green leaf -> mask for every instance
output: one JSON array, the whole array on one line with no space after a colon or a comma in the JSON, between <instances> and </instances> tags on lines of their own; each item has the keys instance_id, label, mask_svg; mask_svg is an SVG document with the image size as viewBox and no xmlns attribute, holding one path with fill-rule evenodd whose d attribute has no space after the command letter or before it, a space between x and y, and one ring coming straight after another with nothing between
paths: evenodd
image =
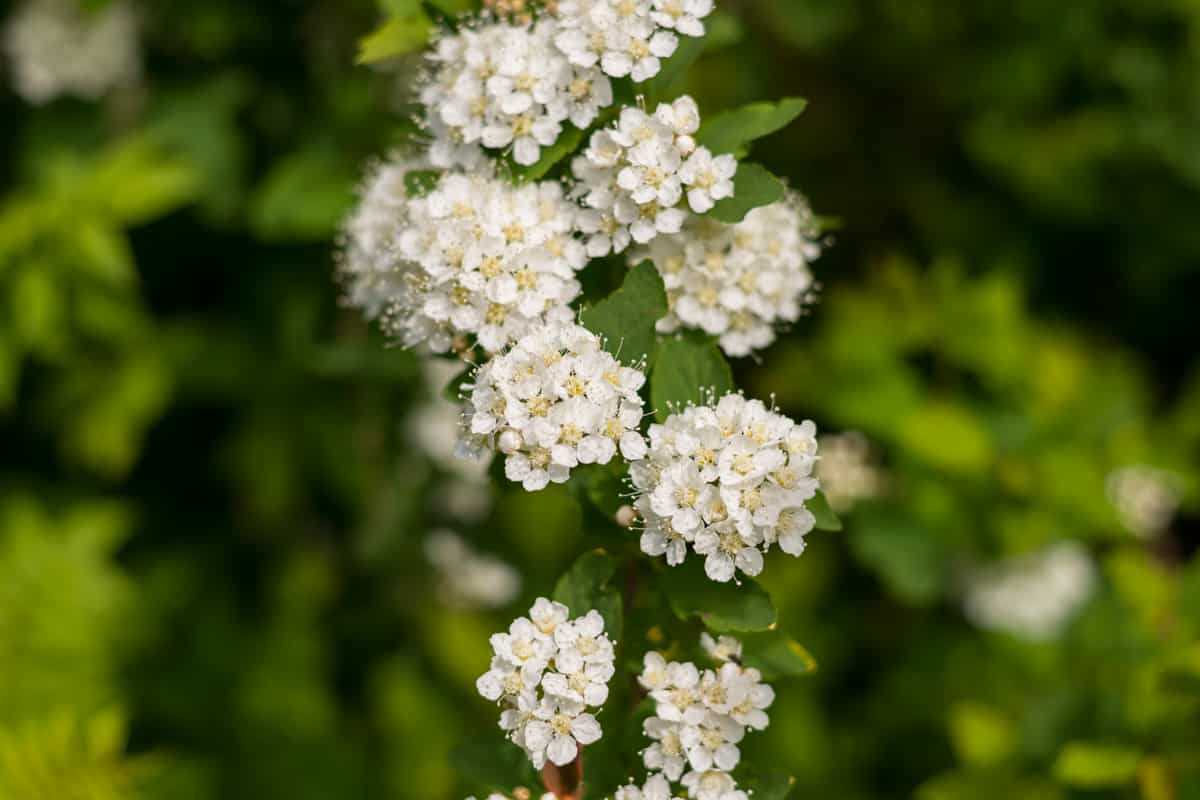
<instances>
[{"instance_id":1,"label":"green leaf","mask_svg":"<svg viewBox=\"0 0 1200 800\"><path fill-rule=\"evenodd\" d=\"M1081 788L1099 788L1120 786L1128 783L1135 778L1141 755L1137 750L1125 747L1076 741L1068 743L1057 756L1052 771L1056 779L1068 785Z\"/></svg>"},{"instance_id":2,"label":"green leaf","mask_svg":"<svg viewBox=\"0 0 1200 800\"><path fill-rule=\"evenodd\" d=\"M814 496L805 502L805 508L815 516L815 528L819 530L832 531L841 531L843 526L840 520L821 491L817 491Z\"/></svg>"},{"instance_id":3,"label":"green leaf","mask_svg":"<svg viewBox=\"0 0 1200 800\"><path fill-rule=\"evenodd\" d=\"M768 135L782 129L802 113L808 102L801 98L786 98L776 103L764 102L753 103L716 114L705 121L696 137L699 144L706 146L716 154L742 152L748 142Z\"/></svg>"},{"instance_id":4,"label":"green leaf","mask_svg":"<svg viewBox=\"0 0 1200 800\"><path fill-rule=\"evenodd\" d=\"M681 619L697 615L709 629L715 632L751 632L768 630L776 623L777 612L769 596L755 581L744 577L739 578L740 584L734 582L718 583L708 578L703 569L703 558L693 556L682 564L665 569L661 576L662 589L674 613Z\"/></svg>"},{"instance_id":5,"label":"green leaf","mask_svg":"<svg viewBox=\"0 0 1200 800\"><path fill-rule=\"evenodd\" d=\"M329 238L353 201L352 185L355 177L347 164L334 150L311 146L296 151L280 159L273 165L252 199L249 211L251 227L259 237L269 240L311 240Z\"/></svg>"},{"instance_id":6,"label":"green leaf","mask_svg":"<svg viewBox=\"0 0 1200 800\"><path fill-rule=\"evenodd\" d=\"M361 64L377 63L422 49L428 44L432 25L428 16L419 10L415 10L403 15L394 17L359 42L359 50L356 63Z\"/></svg>"},{"instance_id":7,"label":"green leaf","mask_svg":"<svg viewBox=\"0 0 1200 800\"><path fill-rule=\"evenodd\" d=\"M641 90L647 99L647 109L652 111L657 104L677 96L686 72L702 53L705 44L703 38L681 36L676 51L662 63L660 72L641 86Z\"/></svg>"},{"instance_id":8,"label":"green leaf","mask_svg":"<svg viewBox=\"0 0 1200 800\"><path fill-rule=\"evenodd\" d=\"M977 702L965 701L951 707L948 723L952 743L960 761L966 764L983 767L999 764L1012 755L1017 741L1016 732L1011 721L997 709Z\"/></svg>"},{"instance_id":9,"label":"green leaf","mask_svg":"<svg viewBox=\"0 0 1200 800\"><path fill-rule=\"evenodd\" d=\"M740 637L743 645L742 664L758 669L766 680L805 675L815 672L817 668L817 661L805 648L785 633L778 631L744 634Z\"/></svg>"},{"instance_id":10,"label":"green leaf","mask_svg":"<svg viewBox=\"0 0 1200 800\"><path fill-rule=\"evenodd\" d=\"M622 624L622 599L618 589L608 586L617 569L616 561L604 551L597 549L584 554L560 577L555 587L553 599L567 606L572 617L582 616L592 609L598 611L604 619L606 632L611 640L620 640Z\"/></svg>"},{"instance_id":11,"label":"green leaf","mask_svg":"<svg viewBox=\"0 0 1200 800\"><path fill-rule=\"evenodd\" d=\"M450 753L450 762L467 780L490 791L511 792L515 786L538 786L541 782L524 751L513 745L494 731L477 732Z\"/></svg>"},{"instance_id":12,"label":"green leaf","mask_svg":"<svg viewBox=\"0 0 1200 800\"><path fill-rule=\"evenodd\" d=\"M554 166L576 150L584 136L584 130L569 125L550 146L542 148L539 160L532 165L524 166L513 164L511 170L514 180L521 182L536 181L545 176Z\"/></svg>"},{"instance_id":13,"label":"green leaf","mask_svg":"<svg viewBox=\"0 0 1200 800\"><path fill-rule=\"evenodd\" d=\"M695 333L687 333L663 341L660 345L651 377L651 403L660 422L676 410L691 404L701 404L707 401L709 392L715 393L718 397L735 389L732 370L713 340Z\"/></svg>"},{"instance_id":14,"label":"green leaf","mask_svg":"<svg viewBox=\"0 0 1200 800\"><path fill-rule=\"evenodd\" d=\"M581 312L580 317L584 326L604 339L606 349L627 365L633 365L644 359L647 363L654 359L656 342L655 323L666 314L668 309L665 291L660 275L650 261L643 261L628 272L621 287L606 298Z\"/></svg>"},{"instance_id":15,"label":"green leaf","mask_svg":"<svg viewBox=\"0 0 1200 800\"><path fill-rule=\"evenodd\" d=\"M751 162L741 162L734 180L734 195L718 202L707 214L720 221L733 224L741 221L750 210L782 200L785 195L785 188L783 183L761 165Z\"/></svg>"},{"instance_id":16,"label":"green leaf","mask_svg":"<svg viewBox=\"0 0 1200 800\"><path fill-rule=\"evenodd\" d=\"M405 192L412 197L421 197L430 193L437 185L441 177L442 173L436 170L413 170L405 173L404 178Z\"/></svg>"},{"instance_id":17,"label":"green leaf","mask_svg":"<svg viewBox=\"0 0 1200 800\"><path fill-rule=\"evenodd\" d=\"M735 776L740 790L744 791L754 800L784 800L790 793L795 782L794 778L786 771L776 768L762 768L743 762L738 768Z\"/></svg>"}]
</instances>

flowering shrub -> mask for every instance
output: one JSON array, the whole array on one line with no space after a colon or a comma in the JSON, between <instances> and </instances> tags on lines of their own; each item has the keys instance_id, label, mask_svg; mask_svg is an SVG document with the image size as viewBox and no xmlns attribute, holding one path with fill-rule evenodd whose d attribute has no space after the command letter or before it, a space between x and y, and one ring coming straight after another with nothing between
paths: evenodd
<instances>
[{"instance_id":1,"label":"flowering shrub","mask_svg":"<svg viewBox=\"0 0 1200 800\"><path fill-rule=\"evenodd\" d=\"M783 651L781 675L805 673L813 664L797 643L773 633L777 611L750 578L760 574L772 545L796 557L815 525L836 526L813 473L818 456L815 423L797 423L736 391L721 350L736 357L762 348L811 301L818 230L806 203L759 167L738 168L750 140L784 126L804 108L800 101L752 109L745 125L727 114L706 125L694 98L665 98L664 59L687 62L676 35L703 36L710 3L569 0L528 13L463 17L436 34L420 91L419 136L409 149L370 169L356 209L345 223L341 270L346 299L408 349L462 359L465 373L450 386L462 401L458 450L469 460L499 453L505 478L533 493L564 482L586 499L612 542L585 556L559 581L553 600L544 597L491 641L494 656L476 685L480 695L501 705L499 724L555 796L666 800L677 790L696 800L740 800L776 780L739 769L744 733L765 728L774 694L733 637L702 635L716 670L648 652L637 685L655 710L643 720L645 783L617 785L623 774L603 770L630 757L602 723L610 704L636 699L609 687L618 670L623 616L655 594L668 601L683 621L696 614L714 631L764 631L760 651ZM624 281L605 297L583 290L589 276L629 262ZM629 100L631 83L660 101L650 110ZM517 772L493 789L530 791ZM705 560L702 573L683 566L689 549ZM664 556L669 576L638 557ZM618 567L627 574L621 591L611 583Z\"/></svg>"}]
</instances>

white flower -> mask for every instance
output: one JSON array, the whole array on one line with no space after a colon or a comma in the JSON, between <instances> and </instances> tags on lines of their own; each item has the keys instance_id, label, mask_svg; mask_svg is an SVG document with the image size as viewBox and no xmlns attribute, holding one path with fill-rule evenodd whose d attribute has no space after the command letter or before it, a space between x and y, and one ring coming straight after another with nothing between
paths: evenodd
<instances>
[{"instance_id":1,"label":"white flower","mask_svg":"<svg viewBox=\"0 0 1200 800\"><path fill-rule=\"evenodd\" d=\"M726 635L722 635L715 638L707 632L701 632L700 641L702 647L711 658L720 662L740 662L742 655L742 643L734 637Z\"/></svg>"},{"instance_id":2,"label":"white flower","mask_svg":"<svg viewBox=\"0 0 1200 800\"><path fill-rule=\"evenodd\" d=\"M659 332L668 334L686 326L717 336L720 346L729 356L742 357L773 343L777 327L796 322L815 298L814 281L808 265L820 254L816 224L805 200L791 193L786 200L751 210L742 222L730 225L708 218L690 216L679 234L658 236L646 246L632 249L628 259L631 265L650 258L662 276L668 297L669 313L657 323ZM698 152L691 159L707 157Z\"/></svg>"},{"instance_id":3,"label":"white flower","mask_svg":"<svg viewBox=\"0 0 1200 800\"><path fill-rule=\"evenodd\" d=\"M565 605L538 597L528 616L515 619L508 632L495 634L490 639L494 654L490 667L477 681L477 689L484 698L502 703L500 726L514 743L523 748L539 770L547 759L559 766L572 762L581 747L601 738L601 727L588 709L601 706L608 697L607 684L615 671L613 646L604 633L603 618L594 610L572 621Z\"/></svg>"},{"instance_id":4,"label":"white flower","mask_svg":"<svg viewBox=\"0 0 1200 800\"><path fill-rule=\"evenodd\" d=\"M600 109L612 104L612 89L608 78L592 64L580 64L569 59L554 43L560 28L554 19L546 16L531 26L500 20L487 21L442 38L429 58L430 68L421 96L432 140L431 160L437 167L477 166L479 146L495 150L511 150L514 162L525 166L539 161L542 147L553 144L567 122L584 129L594 121Z\"/></svg>"},{"instance_id":5,"label":"white flower","mask_svg":"<svg viewBox=\"0 0 1200 800\"><path fill-rule=\"evenodd\" d=\"M662 772L670 781L678 781L687 765L686 751L681 736L682 722L670 721L653 716L644 721L643 728L645 735L654 742L642 752L643 761L647 769Z\"/></svg>"},{"instance_id":6,"label":"white flower","mask_svg":"<svg viewBox=\"0 0 1200 800\"><path fill-rule=\"evenodd\" d=\"M980 627L1006 631L1031 640L1044 640L1056 637L1092 594L1095 581L1095 568L1089 552L1075 542L1061 542L1043 551L975 570L968 575L964 603L967 616Z\"/></svg>"},{"instance_id":7,"label":"white flower","mask_svg":"<svg viewBox=\"0 0 1200 800\"><path fill-rule=\"evenodd\" d=\"M614 796L614 800L679 800L672 791L667 779L662 775L651 775L641 787L631 784L618 788Z\"/></svg>"},{"instance_id":8,"label":"white flower","mask_svg":"<svg viewBox=\"0 0 1200 800\"><path fill-rule=\"evenodd\" d=\"M849 511L858 501L878 496L883 488L883 477L878 466L874 463L871 446L866 437L858 431L849 431L839 434L827 434L820 437L820 448L821 456L815 469L822 485L822 490L834 511L841 512Z\"/></svg>"},{"instance_id":9,"label":"white flower","mask_svg":"<svg viewBox=\"0 0 1200 800\"><path fill-rule=\"evenodd\" d=\"M611 77L629 77L635 82L642 82L659 73L662 60L671 56L679 45L676 33L699 37L705 32L701 19L713 11L711 0L686 0L682 3L640 0L562 0L557 7L558 32L555 37L555 45L574 66L589 68L598 66Z\"/></svg>"},{"instance_id":10,"label":"white flower","mask_svg":"<svg viewBox=\"0 0 1200 800\"><path fill-rule=\"evenodd\" d=\"M731 155L726 154L715 157L705 147L698 147L679 168L678 172L680 180L688 189L687 194L689 207L697 213L705 213L713 207L716 201L732 196L734 192L733 178L737 170L737 160Z\"/></svg>"},{"instance_id":11,"label":"white flower","mask_svg":"<svg viewBox=\"0 0 1200 800\"><path fill-rule=\"evenodd\" d=\"M347 225L342 268L351 302L363 308L371 318L382 314L385 328L409 347L423 346L439 354L464 345L471 336L487 351L496 352L533 327L551 320L567 321L573 316L568 305L581 291L574 274L588 261L583 243L573 238L576 210L555 181L514 186L505 181L480 175L443 174L425 195L409 195L404 187L409 165L397 162L379 170Z\"/></svg>"},{"instance_id":12,"label":"white flower","mask_svg":"<svg viewBox=\"0 0 1200 800\"><path fill-rule=\"evenodd\" d=\"M693 406L671 415L665 423L650 426L648 457L631 465L630 477L638 493L635 506L645 524L641 546L649 555L664 555L671 566L683 562L689 547L704 557L707 576L721 583L732 579L737 571L756 576L763 568L763 555L775 544L793 556L803 551L804 535L813 528L814 518L803 504L815 494L818 484L812 473L816 458L815 426L809 421L798 424L767 408L760 402L729 393L714 406Z\"/></svg>"},{"instance_id":13,"label":"white flower","mask_svg":"<svg viewBox=\"0 0 1200 800\"><path fill-rule=\"evenodd\" d=\"M494 608L503 606L513 601L520 590L521 582L520 574L510 565L496 558L478 553L463 539L450 531L440 530L432 533L425 541L426 557L439 573L439 591L444 602L450 606L462 608Z\"/></svg>"},{"instance_id":14,"label":"white flower","mask_svg":"<svg viewBox=\"0 0 1200 800\"><path fill-rule=\"evenodd\" d=\"M709 770L707 771L692 771L683 776L682 783L688 789L689 797L693 800L748 800L745 792L738 790L735 780L726 772L719 770Z\"/></svg>"},{"instance_id":15,"label":"white flower","mask_svg":"<svg viewBox=\"0 0 1200 800\"><path fill-rule=\"evenodd\" d=\"M592 212L580 219L581 230L587 234L588 254L595 256L622 251L631 239L643 245L662 234L679 234L688 215L681 202L688 187L698 200L690 203L694 211L705 211L712 207L698 208L698 201L730 196L733 191L732 177L737 165L732 156L713 156L705 147L697 147L693 137L700 124L698 108L692 98L685 96L659 106L652 115L633 107L623 109L613 127L594 132L584 153L573 160L572 171L577 183L571 193Z\"/></svg>"},{"instance_id":16,"label":"white flower","mask_svg":"<svg viewBox=\"0 0 1200 800\"><path fill-rule=\"evenodd\" d=\"M1115 469L1107 478L1106 487L1108 498L1116 509L1123 524L1139 538L1150 539L1162 534L1168 527L1178 508L1180 501L1180 476L1173 472L1138 464Z\"/></svg>"},{"instance_id":17,"label":"white flower","mask_svg":"<svg viewBox=\"0 0 1200 800\"><path fill-rule=\"evenodd\" d=\"M624 366L602 348L599 337L578 325L548 325L531 330L511 347L481 367L476 374L463 425L464 440L504 452L506 477L521 483L527 491L539 491L551 482L563 483L577 464L608 463L619 452L629 460L645 455L645 444L638 430L643 411L639 390L646 380L642 371Z\"/></svg>"},{"instance_id":18,"label":"white flower","mask_svg":"<svg viewBox=\"0 0 1200 800\"><path fill-rule=\"evenodd\" d=\"M117 0L93 12L84 11L76 0L27 0L15 13L3 30L0 47L11 59L15 90L30 103L43 104L63 95L72 95L95 101L111 89L135 84L141 76L137 16L131 4Z\"/></svg>"},{"instance_id":19,"label":"white flower","mask_svg":"<svg viewBox=\"0 0 1200 800\"><path fill-rule=\"evenodd\" d=\"M541 768L546 758L560 767L573 762L578 752L579 746L593 743L601 737L601 728L593 715L584 711L584 704L556 697L545 697L534 712L534 719L527 723L524 732L525 746L530 754L535 767Z\"/></svg>"},{"instance_id":20,"label":"white flower","mask_svg":"<svg viewBox=\"0 0 1200 800\"><path fill-rule=\"evenodd\" d=\"M653 0L651 15L655 22L665 28L672 28L685 35L692 37L699 37L705 35L705 28L702 20L710 14L713 8L713 0Z\"/></svg>"}]
</instances>

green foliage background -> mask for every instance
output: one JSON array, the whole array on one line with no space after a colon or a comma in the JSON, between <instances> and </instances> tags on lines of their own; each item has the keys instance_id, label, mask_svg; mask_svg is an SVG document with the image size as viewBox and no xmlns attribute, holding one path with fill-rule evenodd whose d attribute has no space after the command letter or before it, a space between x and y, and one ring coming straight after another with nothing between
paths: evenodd
<instances>
[{"instance_id":1,"label":"green foliage background","mask_svg":"<svg viewBox=\"0 0 1200 800\"><path fill-rule=\"evenodd\" d=\"M889 491L844 516L842 532L815 532L802 559L771 558L763 576L785 629L820 663L815 675L780 681L770 729L746 741L747 758L791 773L795 798L1200 798L1200 377L1194 304L1200 288L1200 8L1190 0L977 0L746 0L719 3L703 56L683 81L706 113L785 95L809 99L800 121L754 145L754 158L808 194L818 212L838 220L829 251L817 263L823 302L760 360L735 363L738 385L827 430L862 429L878 444ZM416 62L355 68L357 41L407 5L359 0L170 0L144 4L145 84L93 104L65 99L36 109L0 87L0 797L5 800L462 798L495 763L495 712L472 688L488 657L487 638L523 605L483 615L440 606L420 542L446 515L433 497L443 473L414 448L404 423L409 410L442 389L423 385L417 362L338 307L332 268L336 231L366 160L396 143L407 127L396 77ZM1085 542L1102 565L1099 592L1059 642L1032 644L970 627L956 599L962 560L1016 555L1064 538ZM583 533L584 509L561 487L531 495L503 486L487 519L461 532L522 568L526 599L547 593L581 551L629 543ZM1180 475L1185 505L1163 538L1147 545L1124 529L1104 493L1108 472L1127 463L1149 463Z\"/></svg>"}]
</instances>

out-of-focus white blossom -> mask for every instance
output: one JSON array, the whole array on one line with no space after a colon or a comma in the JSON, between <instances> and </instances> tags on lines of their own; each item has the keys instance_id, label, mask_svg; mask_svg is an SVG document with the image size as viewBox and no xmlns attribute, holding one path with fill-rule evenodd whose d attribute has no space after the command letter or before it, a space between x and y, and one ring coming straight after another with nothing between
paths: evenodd
<instances>
[{"instance_id":1,"label":"out-of-focus white blossom","mask_svg":"<svg viewBox=\"0 0 1200 800\"><path fill-rule=\"evenodd\" d=\"M982 628L1005 631L1031 640L1054 639L1091 596L1095 581L1095 566L1088 551L1075 542L1061 542L1039 552L974 570L967 578L964 606L968 618Z\"/></svg>"},{"instance_id":2,"label":"out-of-focus white blossom","mask_svg":"<svg viewBox=\"0 0 1200 800\"><path fill-rule=\"evenodd\" d=\"M1123 524L1133 533L1142 539L1150 539L1162 534L1166 530L1177 510L1180 503L1179 476L1175 473L1146 465L1136 464L1114 470L1107 479L1107 492L1109 500L1117 510Z\"/></svg>"},{"instance_id":3,"label":"out-of-focus white blossom","mask_svg":"<svg viewBox=\"0 0 1200 800\"><path fill-rule=\"evenodd\" d=\"M567 121L581 129L593 123L600 109L612 104L612 87L604 73L592 65L573 64L554 44L560 28L553 18L545 17L531 26L492 19L439 39L431 55L430 79L420 94L433 140L429 156L437 167L478 166L481 147L499 151L510 150L515 163L528 166L538 161L542 148L554 144Z\"/></svg>"},{"instance_id":4,"label":"out-of-focus white blossom","mask_svg":"<svg viewBox=\"0 0 1200 800\"><path fill-rule=\"evenodd\" d=\"M635 503L645 525L641 540L642 550L651 556L663 555L671 566L684 562L689 547L705 559L705 573L714 581L728 582L738 570L752 577L762 571L764 554L776 543L785 552L796 557L804 550L804 538L816 521L804 503L815 495L819 484L812 474L817 455L816 427L810 420L798 424L768 408L760 401L729 393L714 405L693 406L671 415L663 424L651 425L648 457L631 465L630 476L639 495Z\"/></svg>"},{"instance_id":5,"label":"out-of-focus white blossom","mask_svg":"<svg viewBox=\"0 0 1200 800\"><path fill-rule=\"evenodd\" d=\"M645 653L639 682L655 703L655 713L644 722L644 732L653 743L642 752L645 767L671 782L682 782L688 789L690 797L697 797L698 791L717 798L736 797L736 785L729 774L740 762L739 744L747 731L764 729L770 723L766 711L774 701L774 690L762 681L758 671L727 660L717 669L701 670L689 662L668 662L657 652ZM720 653L741 653L741 643L731 637L721 637ZM709 638L705 648L718 645Z\"/></svg>"},{"instance_id":6,"label":"out-of-focus white blossom","mask_svg":"<svg viewBox=\"0 0 1200 800\"><path fill-rule=\"evenodd\" d=\"M732 776L725 772L718 770L708 770L706 771L692 771L683 776L682 783L688 790L690 800L748 800L748 795L743 791L739 790Z\"/></svg>"},{"instance_id":7,"label":"out-of-focus white blossom","mask_svg":"<svg viewBox=\"0 0 1200 800\"><path fill-rule=\"evenodd\" d=\"M742 655L742 643L734 637L726 635L722 635L715 638L707 632L701 632L700 637L700 643L708 656L716 661L723 662L740 662Z\"/></svg>"},{"instance_id":8,"label":"out-of-focus white blossom","mask_svg":"<svg viewBox=\"0 0 1200 800\"><path fill-rule=\"evenodd\" d=\"M30 103L43 104L63 95L72 95L95 101L112 89L136 84L141 74L137 15L130 3L117 0L94 12L82 9L76 0L27 0L14 14L4 28L2 46L10 61L16 91Z\"/></svg>"},{"instance_id":9,"label":"out-of-focus white blossom","mask_svg":"<svg viewBox=\"0 0 1200 800\"><path fill-rule=\"evenodd\" d=\"M573 160L572 171L577 183L572 192L586 207L578 225L587 238L588 255L597 256L623 251L633 241L643 245L661 234L679 234L688 215L683 204L685 193L692 212L706 213L716 201L733 195L737 160L731 155L714 156L704 147L696 145L693 137L701 123L696 101L685 95L672 102L660 104L652 115L633 107L623 108L614 126L594 132L584 153Z\"/></svg>"},{"instance_id":10,"label":"out-of-focus white blossom","mask_svg":"<svg viewBox=\"0 0 1200 800\"><path fill-rule=\"evenodd\" d=\"M605 635L603 618L594 609L575 619L568 619L569 609L560 603L539 597L527 616L514 620L507 633L497 633L490 638L494 653L489 670L478 679L476 686L482 697L501 703L500 727L506 731L511 740L526 751L535 767L540 769L547 760L561 767L573 761L581 747L601 739L601 726L587 709L600 707L608 697L607 685L614 673L614 645Z\"/></svg>"},{"instance_id":11,"label":"out-of-focus white blossom","mask_svg":"<svg viewBox=\"0 0 1200 800\"><path fill-rule=\"evenodd\" d=\"M557 5L558 32L555 37L556 46L577 67L598 68L611 77L629 77L635 82L642 82L659 73L662 60L671 56L678 46L677 33L693 37L704 36L703 20L713 9L712 0L561 0Z\"/></svg>"},{"instance_id":12,"label":"out-of-focus white blossom","mask_svg":"<svg viewBox=\"0 0 1200 800\"><path fill-rule=\"evenodd\" d=\"M871 445L865 436L857 431L847 431L839 434L827 434L820 437L820 450L821 456L816 465L816 474L821 483L822 489L833 510L840 513L848 511L861 500L877 497L883 489L883 476L880 469L874 462Z\"/></svg>"},{"instance_id":13,"label":"out-of-focus white blossom","mask_svg":"<svg viewBox=\"0 0 1200 800\"><path fill-rule=\"evenodd\" d=\"M457 534L447 530L439 530L431 533L425 541L426 557L437 571L440 597L447 605L462 608L497 608L511 603L517 596L521 587L521 577L515 568L495 557L479 553Z\"/></svg>"},{"instance_id":14,"label":"out-of-focus white blossom","mask_svg":"<svg viewBox=\"0 0 1200 800\"><path fill-rule=\"evenodd\" d=\"M669 303L669 313L658 322L659 333L671 333L682 327L697 328L717 337L721 347L729 356L742 357L773 343L778 326L796 321L815 297L809 264L820 254L816 223L805 199L793 193L787 200L750 210L742 222L730 225L705 217L690 217L679 233L659 235L646 246L631 250L631 265L649 257L662 275Z\"/></svg>"},{"instance_id":15,"label":"out-of-focus white blossom","mask_svg":"<svg viewBox=\"0 0 1200 800\"><path fill-rule=\"evenodd\" d=\"M369 321L379 319L388 306L404 293L404 276L411 267L401 258L397 244L406 223L409 198L404 179L408 172L427 168L422 161L397 154L386 160L370 164L359 192L358 203L343 225L338 268L346 305L359 309Z\"/></svg>"},{"instance_id":16,"label":"out-of-focus white blossom","mask_svg":"<svg viewBox=\"0 0 1200 800\"><path fill-rule=\"evenodd\" d=\"M550 320L568 321L574 317L568 306L581 290L575 274L588 260L582 244L574 236L577 208L564 197L560 184L549 181L518 186L480 174L445 173L426 195L408 194L404 178L411 165L395 162L376 171L347 225L341 269L347 283L348 299L371 316L382 316L385 327L409 347L422 346L439 353L466 346L471 337L488 352L496 352L535 326Z\"/></svg>"},{"instance_id":17,"label":"out-of-focus white blossom","mask_svg":"<svg viewBox=\"0 0 1200 800\"><path fill-rule=\"evenodd\" d=\"M602 348L599 336L575 324L551 325L533 330L518 340L516 344L480 367L474 377L463 428L464 449L497 449L505 454L505 474L531 492L540 490L551 482L563 483L577 464L608 463L619 452L628 460L638 459L646 455L646 444L638 430L644 408L639 392L646 379L640 370L624 366Z\"/></svg>"}]
</instances>

